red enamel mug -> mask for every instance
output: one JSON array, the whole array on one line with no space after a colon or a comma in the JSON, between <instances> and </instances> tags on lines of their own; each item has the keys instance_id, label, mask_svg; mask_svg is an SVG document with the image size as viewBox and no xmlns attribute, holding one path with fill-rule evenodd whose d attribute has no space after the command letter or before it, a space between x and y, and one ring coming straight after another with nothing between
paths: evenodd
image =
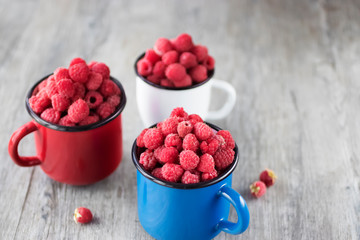
<instances>
[{"instance_id":1,"label":"red enamel mug","mask_svg":"<svg viewBox=\"0 0 360 240\"><path fill-rule=\"evenodd\" d=\"M109 78L117 84L121 91L121 102L112 115L105 119L96 123L84 126L69 127L52 124L43 120L30 108L29 99L37 85L48 77L47 75L31 88L27 95L26 102L26 108L28 112L33 119L16 130L11 137L8 147L9 154L16 164L23 167L27 167L39 165L46 174L52 179L63 183L75 185L85 185L97 182L105 178L115 171L122 159L123 149L121 114L126 104L126 97L125 92L120 82L114 78ZM25 157L18 154L18 146L21 139L32 132L34 133L36 150L36 156Z\"/></svg>"}]
</instances>

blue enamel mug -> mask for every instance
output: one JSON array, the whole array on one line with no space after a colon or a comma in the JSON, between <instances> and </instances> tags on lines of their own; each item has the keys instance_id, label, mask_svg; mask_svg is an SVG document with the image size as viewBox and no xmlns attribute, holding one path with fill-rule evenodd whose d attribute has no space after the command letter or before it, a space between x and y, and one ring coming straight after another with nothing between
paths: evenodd
<instances>
[{"instance_id":1,"label":"blue enamel mug","mask_svg":"<svg viewBox=\"0 0 360 240\"><path fill-rule=\"evenodd\" d=\"M137 191L138 213L140 222L144 229L153 237L159 240L163 239L168 240L189 240L194 239L198 240L207 239L211 239L218 235L221 231L231 234L239 234L245 231L248 227L250 218L248 209L245 200L235 190L231 188L232 182L232 174L238 162L238 148L236 144L235 149L235 158L232 164L222 173L217 177L209 181L192 184L172 183L157 178L153 176L140 165L138 161L144 149L137 147L135 139L132 149L132 156L133 162L137 169ZM239 220L235 223L227 220L230 208L231 203L236 210ZM215 130L221 130L214 125L206 123Z\"/></svg>"}]
</instances>

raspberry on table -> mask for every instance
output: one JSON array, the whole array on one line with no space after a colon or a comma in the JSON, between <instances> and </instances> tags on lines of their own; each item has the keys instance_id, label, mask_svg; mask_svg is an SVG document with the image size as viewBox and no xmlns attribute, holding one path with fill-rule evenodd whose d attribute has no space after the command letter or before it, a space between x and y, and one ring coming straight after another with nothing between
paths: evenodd
<instances>
[{"instance_id":1,"label":"raspberry on table","mask_svg":"<svg viewBox=\"0 0 360 240\"><path fill-rule=\"evenodd\" d=\"M153 175L153 176L162 180L165 180L162 174L162 168L158 167L160 168L156 168L152 170L151 175Z\"/></svg>"},{"instance_id":2,"label":"raspberry on table","mask_svg":"<svg viewBox=\"0 0 360 240\"><path fill-rule=\"evenodd\" d=\"M69 65L69 67L70 67L76 64L83 63L81 64L86 64L86 61L84 59L77 57L79 58L76 58L72 59Z\"/></svg>"},{"instance_id":3,"label":"raspberry on table","mask_svg":"<svg viewBox=\"0 0 360 240\"><path fill-rule=\"evenodd\" d=\"M154 154L155 158L159 161L161 161L161 154L162 150L166 147L163 145L161 145L161 146L157 148L154 150Z\"/></svg>"},{"instance_id":4,"label":"raspberry on table","mask_svg":"<svg viewBox=\"0 0 360 240\"><path fill-rule=\"evenodd\" d=\"M100 87L100 92L103 96L104 97L108 97L119 93L120 92L118 87L114 82L109 79L105 79Z\"/></svg>"},{"instance_id":5,"label":"raspberry on table","mask_svg":"<svg viewBox=\"0 0 360 240\"><path fill-rule=\"evenodd\" d=\"M70 77L68 69L61 67L57 68L54 72L54 78L55 82L57 82L61 80L61 79L65 79L65 78L69 79Z\"/></svg>"},{"instance_id":6,"label":"raspberry on table","mask_svg":"<svg viewBox=\"0 0 360 240\"><path fill-rule=\"evenodd\" d=\"M150 171L154 169L157 163L157 161L155 157L154 156L153 152L150 150L146 150L145 152L141 153L139 163L148 171Z\"/></svg>"},{"instance_id":7,"label":"raspberry on table","mask_svg":"<svg viewBox=\"0 0 360 240\"><path fill-rule=\"evenodd\" d=\"M89 73L90 71L86 63L78 63L69 67L69 74L72 80L76 82L85 83L87 82Z\"/></svg>"},{"instance_id":8,"label":"raspberry on table","mask_svg":"<svg viewBox=\"0 0 360 240\"><path fill-rule=\"evenodd\" d=\"M213 70L215 65L215 61L213 57L209 55L206 59L203 64L204 64L205 67L209 70Z\"/></svg>"},{"instance_id":9,"label":"raspberry on table","mask_svg":"<svg viewBox=\"0 0 360 240\"><path fill-rule=\"evenodd\" d=\"M41 113L40 117L44 120L51 123L56 124L59 122L61 114L59 113L61 112L54 110L56 109L51 108L47 108Z\"/></svg>"},{"instance_id":10,"label":"raspberry on table","mask_svg":"<svg viewBox=\"0 0 360 240\"><path fill-rule=\"evenodd\" d=\"M75 101L79 99L79 98L83 99L85 97L85 93L86 91L85 87L82 83L76 82L72 85L74 85L74 94L72 98L72 101Z\"/></svg>"},{"instance_id":11,"label":"raspberry on table","mask_svg":"<svg viewBox=\"0 0 360 240\"><path fill-rule=\"evenodd\" d=\"M192 132L193 128L193 126L190 121L183 121L179 123L177 127L177 132L180 137L183 138L188 134Z\"/></svg>"},{"instance_id":12,"label":"raspberry on table","mask_svg":"<svg viewBox=\"0 0 360 240\"><path fill-rule=\"evenodd\" d=\"M74 93L75 95L75 90L73 82L71 79L65 79L67 78L59 80L56 84L57 88L57 92L60 94L65 96L69 98L73 97Z\"/></svg>"},{"instance_id":13,"label":"raspberry on table","mask_svg":"<svg viewBox=\"0 0 360 240\"><path fill-rule=\"evenodd\" d=\"M190 171L186 170L188 171L185 171L183 175L182 174L181 182L185 184L190 184L199 183L200 181L200 176L195 174Z\"/></svg>"},{"instance_id":14,"label":"raspberry on table","mask_svg":"<svg viewBox=\"0 0 360 240\"><path fill-rule=\"evenodd\" d=\"M79 121L79 126L88 125L98 122L100 118L99 117L98 115L94 114L92 115L90 115L88 116L80 122Z\"/></svg>"},{"instance_id":15,"label":"raspberry on table","mask_svg":"<svg viewBox=\"0 0 360 240\"><path fill-rule=\"evenodd\" d=\"M191 125L194 125L198 122L203 122L203 120L199 115L195 114L191 114L188 116L188 120L193 124Z\"/></svg>"},{"instance_id":16,"label":"raspberry on table","mask_svg":"<svg viewBox=\"0 0 360 240\"><path fill-rule=\"evenodd\" d=\"M90 72L88 78L88 80L85 85L88 90L97 90L101 85L103 81L102 75L98 73L94 72Z\"/></svg>"},{"instance_id":17,"label":"raspberry on table","mask_svg":"<svg viewBox=\"0 0 360 240\"><path fill-rule=\"evenodd\" d=\"M196 152L198 150L199 146L199 142L195 135L191 133L190 133L186 135L183 140L183 144L182 146L184 150L190 150Z\"/></svg>"},{"instance_id":18,"label":"raspberry on table","mask_svg":"<svg viewBox=\"0 0 360 240\"><path fill-rule=\"evenodd\" d=\"M178 134L174 133L170 133L172 134L168 134L165 138L164 145L167 147L174 147L179 151L183 150L182 149L182 141Z\"/></svg>"},{"instance_id":19,"label":"raspberry on table","mask_svg":"<svg viewBox=\"0 0 360 240\"><path fill-rule=\"evenodd\" d=\"M66 115L60 119L58 123L58 125L67 126L75 126L75 123L71 121L68 115Z\"/></svg>"},{"instance_id":20,"label":"raspberry on table","mask_svg":"<svg viewBox=\"0 0 360 240\"><path fill-rule=\"evenodd\" d=\"M217 132L216 135L219 135L223 137L225 141L226 145L226 147L231 148L231 149L235 148L235 142L231 134L228 130L221 130Z\"/></svg>"},{"instance_id":21,"label":"raspberry on table","mask_svg":"<svg viewBox=\"0 0 360 240\"><path fill-rule=\"evenodd\" d=\"M145 53L145 54L144 58L151 62L152 66L153 65L161 59L162 58L158 55L156 53L153 49L147 49Z\"/></svg>"},{"instance_id":22,"label":"raspberry on table","mask_svg":"<svg viewBox=\"0 0 360 240\"><path fill-rule=\"evenodd\" d=\"M137 146L142 148L146 146L145 145L143 141L143 137L147 131L148 129L146 128L143 130L142 131L139 136L138 135L136 142L137 140Z\"/></svg>"},{"instance_id":23,"label":"raspberry on table","mask_svg":"<svg viewBox=\"0 0 360 240\"><path fill-rule=\"evenodd\" d=\"M202 62L207 59L208 54L208 50L205 46L201 45L195 45L191 50L191 51L196 57L198 62Z\"/></svg>"},{"instance_id":24,"label":"raspberry on table","mask_svg":"<svg viewBox=\"0 0 360 240\"><path fill-rule=\"evenodd\" d=\"M60 94L54 94L51 98L51 102L54 109L57 111L63 112L64 111L68 108L70 104L70 100L65 96Z\"/></svg>"},{"instance_id":25,"label":"raspberry on table","mask_svg":"<svg viewBox=\"0 0 360 240\"><path fill-rule=\"evenodd\" d=\"M186 69L194 67L199 64L198 63L195 55L189 52L184 52L180 55L179 60L180 64L182 64Z\"/></svg>"},{"instance_id":26,"label":"raspberry on table","mask_svg":"<svg viewBox=\"0 0 360 240\"><path fill-rule=\"evenodd\" d=\"M155 84L159 85L161 80L157 75L153 74L151 76L150 74L147 78L147 80Z\"/></svg>"},{"instance_id":27,"label":"raspberry on table","mask_svg":"<svg viewBox=\"0 0 360 240\"><path fill-rule=\"evenodd\" d=\"M160 37L162 38L158 38L155 43L153 48L157 55L161 56L167 52L173 49L171 42L168 39L164 38Z\"/></svg>"},{"instance_id":28,"label":"raspberry on table","mask_svg":"<svg viewBox=\"0 0 360 240\"><path fill-rule=\"evenodd\" d=\"M163 145L164 139L164 137L162 133L159 129L155 128L151 128L147 130L143 137L144 144L146 148L151 149L155 149L162 145Z\"/></svg>"},{"instance_id":29,"label":"raspberry on table","mask_svg":"<svg viewBox=\"0 0 360 240\"><path fill-rule=\"evenodd\" d=\"M147 76L151 74L152 72L152 63L148 60L144 58L140 60L137 63L137 69L138 73L142 76Z\"/></svg>"},{"instance_id":30,"label":"raspberry on table","mask_svg":"<svg viewBox=\"0 0 360 240\"><path fill-rule=\"evenodd\" d=\"M165 70L167 66L161 61L157 61L159 62L156 62L153 68L153 74L159 77L159 78L163 78L165 75Z\"/></svg>"},{"instance_id":31,"label":"raspberry on table","mask_svg":"<svg viewBox=\"0 0 360 240\"><path fill-rule=\"evenodd\" d=\"M200 159L198 155L193 151L189 150L183 150L179 155L179 160L181 167L185 170L192 170L196 168L199 163Z\"/></svg>"},{"instance_id":32,"label":"raspberry on table","mask_svg":"<svg viewBox=\"0 0 360 240\"><path fill-rule=\"evenodd\" d=\"M214 135L214 133L212 129L206 124L202 122L195 123L193 131L195 135L198 139L203 141L208 139L209 138Z\"/></svg>"},{"instance_id":33,"label":"raspberry on table","mask_svg":"<svg viewBox=\"0 0 360 240\"><path fill-rule=\"evenodd\" d=\"M206 181L216 178L218 175L218 173L215 169L214 171L210 173L205 173L207 172L202 173L201 177L202 181Z\"/></svg>"},{"instance_id":34,"label":"raspberry on table","mask_svg":"<svg viewBox=\"0 0 360 240\"><path fill-rule=\"evenodd\" d=\"M84 100L88 105L90 109L94 109L98 107L102 102L103 104L103 97L99 92L95 91L89 91L85 96Z\"/></svg>"},{"instance_id":35,"label":"raspberry on table","mask_svg":"<svg viewBox=\"0 0 360 240\"><path fill-rule=\"evenodd\" d=\"M167 181L174 182L179 182L182 176L184 171L182 167L178 164L171 163L167 163L163 165L162 170L162 174L163 178Z\"/></svg>"},{"instance_id":36,"label":"raspberry on table","mask_svg":"<svg viewBox=\"0 0 360 240\"><path fill-rule=\"evenodd\" d=\"M232 148L227 148L221 149L221 148L217 150L217 151L213 156L215 163L216 168L219 170L223 170L226 168L233 162L235 153Z\"/></svg>"},{"instance_id":37,"label":"raspberry on table","mask_svg":"<svg viewBox=\"0 0 360 240\"><path fill-rule=\"evenodd\" d=\"M182 107L176 107L178 108L174 108L170 114L170 117L174 117L178 119L180 121L184 121L188 119L188 115Z\"/></svg>"},{"instance_id":38,"label":"raspberry on table","mask_svg":"<svg viewBox=\"0 0 360 240\"><path fill-rule=\"evenodd\" d=\"M118 95L113 95L107 98L107 102L114 107L116 107L120 104L121 100L120 96Z\"/></svg>"},{"instance_id":39,"label":"raspberry on table","mask_svg":"<svg viewBox=\"0 0 360 240\"><path fill-rule=\"evenodd\" d=\"M190 76L186 74L183 80L174 82L175 87L179 88L191 86L192 84L192 80Z\"/></svg>"},{"instance_id":40,"label":"raspberry on table","mask_svg":"<svg viewBox=\"0 0 360 240\"><path fill-rule=\"evenodd\" d=\"M168 79L164 79L160 80L160 85L166 87L174 87L174 86L173 82Z\"/></svg>"},{"instance_id":41,"label":"raspberry on table","mask_svg":"<svg viewBox=\"0 0 360 240\"><path fill-rule=\"evenodd\" d=\"M107 102L105 102L101 103L96 109L96 113L102 118L100 119L104 119L110 116L115 110L115 108Z\"/></svg>"},{"instance_id":42,"label":"raspberry on table","mask_svg":"<svg viewBox=\"0 0 360 240\"><path fill-rule=\"evenodd\" d=\"M78 123L84 119L89 115L89 108L87 104L84 100L80 99L76 100L78 101L73 102L70 106L68 110L68 115L71 121L75 123Z\"/></svg>"},{"instance_id":43,"label":"raspberry on table","mask_svg":"<svg viewBox=\"0 0 360 240\"><path fill-rule=\"evenodd\" d=\"M173 50L172 50L170 51L169 51L162 55L161 59L162 61L165 65L169 65L175 63L177 63L179 59L179 55L177 51Z\"/></svg>"},{"instance_id":44,"label":"raspberry on table","mask_svg":"<svg viewBox=\"0 0 360 240\"><path fill-rule=\"evenodd\" d=\"M169 117L162 122L161 127L161 132L162 132L164 136L166 136L171 133L177 133L177 127L179 122L177 118L171 117Z\"/></svg>"},{"instance_id":45,"label":"raspberry on table","mask_svg":"<svg viewBox=\"0 0 360 240\"><path fill-rule=\"evenodd\" d=\"M268 187L272 186L272 184L273 186L275 182L277 178L277 177L273 171L269 169L265 169L262 173L261 171L260 178L259 176L260 181L264 182L264 184Z\"/></svg>"},{"instance_id":46,"label":"raspberry on table","mask_svg":"<svg viewBox=\"0 0 360 240\"><path fill-rule=\"evenodd\" d=\"M161 163L174 163L178 161L179 154L177 149L173 147L166 147L161 150L160 159Z\"/></svg>"},{"instance_id":47,"label":"raspberry on table","mask_svg":"<svg viewBox=\"0 0 360 240\"><path fill-rule=\"evenodd\" d=\"M45 97L35 96L31 96L33 97L29 98L29 103L31 108L35 113L39 114L43 112L47 107L51 105L51 100L49 98Z\"/></svg>"},{"instance_id":48,"label":"raspberry on table","mask_svg":"<svg viewBox=\"0 0 360 240\"><path fill-rule=\"evenodd\" d=\"M250 191L253 196L257 198L261 197L262 196L266 193L266 186L263 182L259 181L257 181L253 183L250 186Z\"/></svg>"},{"instance_id":49,"label":"raspberry on table","mask_svg":"<svg viewBox=\"0 0 360 240\"><path fill-rule=\"evenodd\" d=\"M200 161L197 167L197 170L201 172L211 173L215 171L215 163L213 157L209 154L205 153L200 157Z\"/></svg>"},{"instance_id":50,"label":"raspberry on table","mask_svg":"<svg viewBox=\"0 0 360 240\"><path fill-rule=\"evenodd\" d=\"M82 223L82 224L91 222L93 218L93 216L90 210L86 208L82 207L78 207L80 208L76 208L74 214L74 221L77 223Z\"/></svg>"},{"instance_id":51,"label":"raspberry on table","mask_svg":"<svg viewBox=\"0 0 360 240\"><path fill-rule=\"evenodd\" d=\"M172 81L179 81L183 80L186 75L186 71L185 67L178 63L175 63L171 64L166 68L165 73L166 77Z\"/></svg>"},{"instance_id":52,"label":"raspberry on table","mask_svg":"<svg viewBox=\"0 0 360 240\"><path fill-rule=\"evenodd\" d=\"M184 33L177 36L177 38L173 41L173 45L177 51L182 52L186 52L191 50L193 46L192 37L188 34Z\"/></svg>"},{"instance_id":53,"label":"raspberry on table","mask_svg":"<svg viewBox=\"0 0 360 240\"><path fill-rule=\"evenodd\" d=\"M91 70L94 72L101 74L104 80L107 79L109 79L110 75L110 71L109 67L105 64L101 62L99 62L95 63L95 64L91 66Z\"/></svg>"},{"instance_id":54,"label":"raspberry on table","mask_svg":"<svg viewBox=\"0 0 360 240\"><path fill-rule=\"evenodd\" d=\"M189 74L194 82L199 83L204 81L208 78L207 71L206 67L202 65L198 65L190 69Z\"/></svg>"}]
</instances>

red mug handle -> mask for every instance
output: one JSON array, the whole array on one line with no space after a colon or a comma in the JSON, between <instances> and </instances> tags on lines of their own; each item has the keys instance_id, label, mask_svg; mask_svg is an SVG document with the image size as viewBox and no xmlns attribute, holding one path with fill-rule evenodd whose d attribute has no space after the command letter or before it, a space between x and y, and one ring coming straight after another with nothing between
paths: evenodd
<instances>
[{"instance_id":1,"label":"red mug handle","mask_svg":"<svg viewBox=\"0 0 360 240\"><path fill-rule=\"evenodd\" d=\"M23 156L19 156L18 151L18 145L22 138L31 133L37 130L38 130L38 128L34 122L30 121L22 126L14 132L10 139L8 147L8 150L9 154L15 163L20 166L26 167L38 165L42 163L40 159L36 156L25 157Z\"/></svg>"}]
</instances>

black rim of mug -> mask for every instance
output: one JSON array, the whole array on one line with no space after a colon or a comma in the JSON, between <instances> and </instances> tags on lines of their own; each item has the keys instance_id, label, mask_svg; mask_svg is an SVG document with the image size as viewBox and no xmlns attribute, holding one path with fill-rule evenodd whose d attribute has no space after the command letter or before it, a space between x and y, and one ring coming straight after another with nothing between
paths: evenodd
<instances>
[{"instance_id":1,"label":"black rim of mug","mask_svg":"<svg viewBox=\"0 0 360 240\"><path fill-rule=\"evenodd\" d=\"M157 178L153 176L146 170L140 165L138 160L142 151L143 153L144 148L138 148L136 144L136 138L132 147L132 159L134 164L137 169L143 176L156 183L163 186L172 188L181 189L195 189L207 187L218 183L228 177L235 169L237 165L239 160L238 151L238 147L236 143L234 149L235 155L234 160L220 175L213 179L209 181L202 182L191 184L187 184L170 182ZM223 130L212 123L204 122L212 128L218 131ZM155 124L148 128L156 127L156 124Z\"/></svg>"},{"instance_id":2,"label":"black rim of mug","mask_svg":"<svg viewBox=\"0 0 360 240\"><path fill-rule=\"evenodd\" d=\"M49 74L41 79L35 84L33 86L28 92L25 102L26 106L26 108L31 117L38 123L45 127L56 130L60 131L69 132L76 132L85 131L97 128L102 126L106 124L114 119L119 115L120 115L124 108L126 104L126 97L124 89L122 85L118 80L113 77L110 76L110 79L119 87L121 92L120 99L120 103L113 114L107 118L101 121L92 124L81 126L72 126L74 127L67 126L63 126L55 124L50 123L44 120L32 110L29 103L29 99L32 95L32 94L35 89L39 84L53 74Z\"/></svg>"}]
</instances>

